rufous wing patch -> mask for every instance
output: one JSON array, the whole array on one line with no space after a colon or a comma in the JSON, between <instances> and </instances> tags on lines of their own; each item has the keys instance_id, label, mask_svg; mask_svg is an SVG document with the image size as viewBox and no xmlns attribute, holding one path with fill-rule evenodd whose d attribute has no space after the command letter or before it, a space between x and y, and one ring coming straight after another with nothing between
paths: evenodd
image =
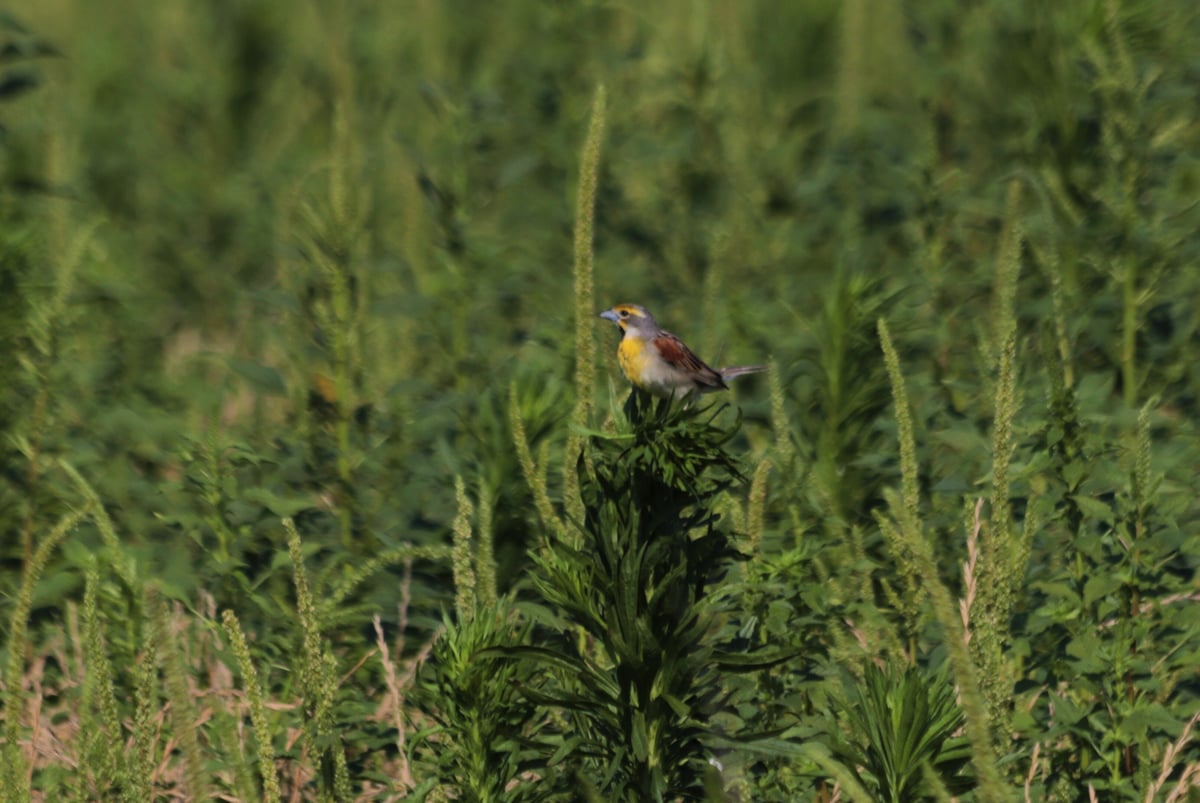
<instances>
[{"instance_id":1,"label":"rufous wing patch","mask_svg":"<svg viewBox=\"0 0 1200 803\"><path fill-rule=\"evenodd\" d=\"M714 387L723 388L724 383L720 375L701 360L675 335L665 332L654 339L653 344L665 361L674 367L690 374L697 383Z\"/></svg>"}]
</instances>

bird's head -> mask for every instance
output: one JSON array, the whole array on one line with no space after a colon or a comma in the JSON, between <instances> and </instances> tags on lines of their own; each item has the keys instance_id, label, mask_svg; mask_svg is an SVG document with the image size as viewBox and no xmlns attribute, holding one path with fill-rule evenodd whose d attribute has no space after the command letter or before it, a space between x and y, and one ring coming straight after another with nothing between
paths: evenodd
<instances>
[{"instance_id":1,"label":"bird's head","mask_svg":"<svg viewBox=\"0 0 1200 803\"><path fill-rule=\"evenodd\" d=\"M599 317L612 321L624 332L634 331L639 332L653 332L657 330L657 325L654 318L644 307L634 304L619 304L600 313Z\"/></svg>"}]
</instances>

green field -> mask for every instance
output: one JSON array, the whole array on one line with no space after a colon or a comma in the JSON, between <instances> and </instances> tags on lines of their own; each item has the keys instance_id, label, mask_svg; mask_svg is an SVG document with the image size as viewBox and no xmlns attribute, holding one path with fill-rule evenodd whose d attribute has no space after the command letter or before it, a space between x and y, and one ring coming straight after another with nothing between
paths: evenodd
<instances>
[{"instance_id":1,"label":"green field","mask_svg":"<svg viewBox=\"0 0 1200 803\"><path fill-rule=\"evenodd\" d=\"M37 0L0 11L0 800L841 801L1200 801L1200 10L1187 0L666 0L661 3L270 0ZM641 303L712 365L769 364L700 403L665 405L631 392L615 361L619 332L596 314L619 302Z\"/></svg>"}]
</instances>

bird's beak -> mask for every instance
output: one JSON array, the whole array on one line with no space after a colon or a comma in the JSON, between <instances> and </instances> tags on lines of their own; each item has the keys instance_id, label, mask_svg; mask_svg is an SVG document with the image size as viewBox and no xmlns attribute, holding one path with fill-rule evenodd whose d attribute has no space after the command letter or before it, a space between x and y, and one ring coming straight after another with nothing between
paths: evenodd
<instances>
[{"instance_id":1,"label":"bird's beak","mask_svg":"<svg viewBox=\"0 0 1200 803\"><path fill-rule=\"evenodd\" d=\"M619 321L619 316L612 310L610 309L603 312L599 313L599 317L609 320L615 323Z\"/></svg>"}]
</instances>

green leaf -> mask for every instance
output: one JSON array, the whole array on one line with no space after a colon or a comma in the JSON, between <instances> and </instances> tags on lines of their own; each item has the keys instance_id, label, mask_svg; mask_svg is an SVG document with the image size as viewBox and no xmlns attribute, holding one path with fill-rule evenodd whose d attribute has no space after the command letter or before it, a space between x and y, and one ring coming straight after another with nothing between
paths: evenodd
<instances>
[{"instance_id":1,"label":"green leaf","mask_svg":"<svg viewBox=\"0 0 1200 803\"><path fill-rule=\"evenodd\" d=\"M304 511L313 509L316 503L312 497L300 497L282 498L266 488L250 488L243 491L242 498L246 501L257 503L265 508L278 518L291 518Z\"/></svg>"},{"instance_id":2,"label":"green leaf","mask_svg":"<svg viewBox=\"0 0 1200 803\"><path fill-rule=\"evenodd\" d=\"M1111 506L1097 499L1088 496L1076 494L1069 497L1077 504L1080 509L1088 518L1110 525L1114 522L1114 514Z\"/></svg>"},{"instance_id":3,"label":"green leaf","mask_svg":"<svg viewBox=\"0 0 1200 803\"><path fill-rule=\"evenodd\" d=\"M246 379L258 390L269 395L287 396L287 388L282 376L275 368L243 359L230 357L227 362L234 372Z\"/></svg>"},{"instance_id":4,"label":"green leaf","mask_svg":"<svg viewBox=\"0 0 1200 803\"><path fill-rule=\"evenodd\" d=\"M634 757L641 762L646 761L649 755L649 740L647 730L647 725L644 712L636 710L632 712L631 729L631 744Z\"/></svg>"},{"instance_id":5,"label":"green leaf","mask_svg":"<svg viewBox=\"0 0 1200 803\"><path fill-rule=\"evenodd\" d=\"M769 651L765 650L749 653L730 653L717 651L713 653L713 660L716 665L725 670L739 672L747 672L767 669L784 663L801 655L806 651L801 646L793 648Z\"/></svg>"},{"instance_id":6,"label":"green leaf","mask_svg":"<svg viewBox=\"0 0 1200 803\"><path fill-rule=\"evenodd\" d=\"M1123 583L1121 578L1103 572L1099 572L1089 577L1084 586L1083 593L1083 604L1089 606L1099 599L1115 592L1122 588Z\"/></svg>"},{"instance_id":7,"label":"green leaf","mask_svg":"<svg viewBox=\"0 0 1200 803\"><path fill-rule=\"evenodd\" d=\"M1117 728L1118 734L1128 743L1140 742L1148 738L1178 735L1184 726L1180 718L1175 716L1164 706L1158 703L1145 703L1137 706L1120 721Z\"/></svg>"}]
</instances>

